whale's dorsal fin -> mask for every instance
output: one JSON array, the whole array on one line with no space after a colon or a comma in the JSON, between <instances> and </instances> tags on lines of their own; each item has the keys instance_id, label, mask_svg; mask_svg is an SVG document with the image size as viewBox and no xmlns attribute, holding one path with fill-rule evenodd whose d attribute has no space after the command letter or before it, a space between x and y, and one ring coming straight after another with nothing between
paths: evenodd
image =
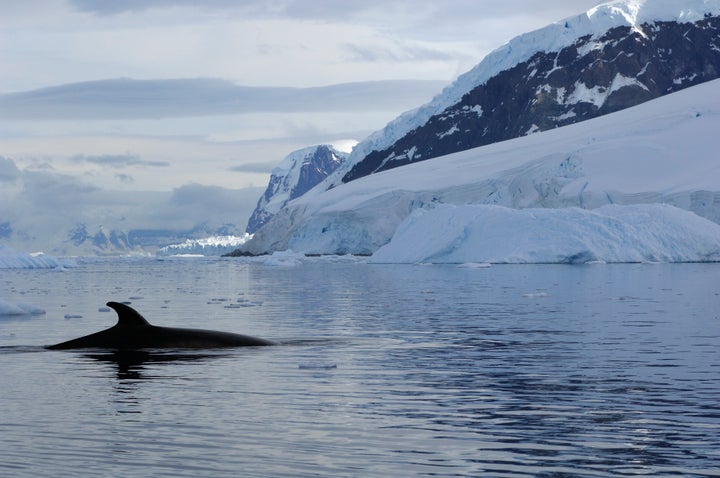
<instances>
[{"instance_id":1,"label":"whale's dorsal fin","mask_svg":"<svg viewBox=\"0 0 720 478\"><path fill-rule=\"evenodd\" d=\"M118 319L117 326L133 326L150 325L148 321L139 313L128 305L116 302L108 302L106 305L116 311L118 315Z\"/></svg>"}]
</instances>

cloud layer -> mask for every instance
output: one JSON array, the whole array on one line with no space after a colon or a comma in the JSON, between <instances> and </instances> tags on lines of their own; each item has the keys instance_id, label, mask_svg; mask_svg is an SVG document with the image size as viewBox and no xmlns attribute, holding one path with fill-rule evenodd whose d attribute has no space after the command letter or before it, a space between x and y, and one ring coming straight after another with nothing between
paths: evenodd
<instances>
[{"instance_id":1,"label":"cloud layer","mask_svg":"<svg viewBox=\"0 0 720 478\"><path fill-rule=\"evenodd\" d=\"M257 87L239 86L224 80L210 79L137 80L129 79L113 79L69 84L16 93L0 94L0 119L11 120L130 119L198 116L266 112L285 112L372 111L402 108L421 97L429 98L446 84L438 81L391 81L361 82L309 88Z\"/></svg>"},{"instance_id":2,"label":"cloud layer","mask_svg":"<svg viewBox=\"0 0 720 478\"><path fill-rule=\"evenodd\" d=\"M238 233L242 232L258 197L262 193L262 188L233 189L189 183L167 192L127 191L102 189L80 178L54 172L25 170L18 167L12 159L0 157L0 237L4 243L22 250L43 250L47 252L73 253L68 240L68 232L79 224L85 224L88 230L95 234L101 227L107 230L156 230L187 231L201 226L212 230L232 222Z\"/></svg>"}]
</instances>

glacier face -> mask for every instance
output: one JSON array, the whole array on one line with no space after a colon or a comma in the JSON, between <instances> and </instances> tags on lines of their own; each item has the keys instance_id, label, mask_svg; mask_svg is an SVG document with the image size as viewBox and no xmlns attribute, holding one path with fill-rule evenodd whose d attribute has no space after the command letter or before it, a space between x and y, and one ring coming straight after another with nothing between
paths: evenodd
<instances>
[{"instance_id":1,"label":"glacier face","mask_svg":"<svg viewBox=\"0 0 720 478\"><path fill-rule=\"evenodd\" d=\"M339 167L348 158L348 153L327 144L304 148L291 153L272 171L269 183L265 191L258 201L257 205L249 219L246 229L246 233L253 234L272 218L287 202L304 194L326 178Z\"/></svg>"},{"instance_id":2,"label":"glacier face","mask_svg":"<svg viewBox=\"0 0 720 478\"><path fill-rule=\"evenodd\" d=\"M520 208L540 207L549 208L578 207L592 210L607 204L667 203L720 224L720 164L716 158L720 147L720 94L720 80L715 80L624 110L572 125L461 152L370 175L325 191L316 189L288 204L241 249L256 254L285 250L324 254L346 253L371 254L391 240L399 224L414 210L442 204L484 204Z\"/></svg>"},{"instance_id":3,"label":"glacier face","mask_svg":"<svg viewBox=\"0 0 720 478\"><path fill-rule=\"evenodd\" d=\"M613 263L644 262L720 262L720 226L689 212L668 205L656 204L627 206L607 205L591 211L579 208L543 209L517 209L484 205L440 205L434 208L416 210L401 224L390 243L380 248L369 261L375 263L549 263L572 264L594 262Z\"/></svg>"},{"instance_id":4,"label":"glacier face","mask_svg":"<svg viewBox=\"0 0 720 478\"><path fill-rule=\"evenodd\" d=\"M199 239L187 239L182 243L165 246L156 251L156 256L198 255L196 256L221 256L237 249L253 236L247 233L242 236L215 236Z\"/></svg>"}]
</instances>

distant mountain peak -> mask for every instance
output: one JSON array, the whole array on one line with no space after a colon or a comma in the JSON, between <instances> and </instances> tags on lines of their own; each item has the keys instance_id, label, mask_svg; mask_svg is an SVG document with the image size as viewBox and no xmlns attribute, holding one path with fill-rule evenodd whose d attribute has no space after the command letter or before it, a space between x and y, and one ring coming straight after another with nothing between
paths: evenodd
<instances>
[{"instance_id":1,"label":"distant mountain peak","mask_svg":"<svg viewBox=\"0 0 720 478\"><path fill-rule=\"evenodd\" d=\"M321 182L341 166L348 156L347 152L341 150L330 144L321 144L297 150L287 155L281 163L273 169L267 188L258 201L257 205L250 218L246 229L246 233L253 234L267 222L288 202L304 194Z\"/></svg>"}]
</instances>

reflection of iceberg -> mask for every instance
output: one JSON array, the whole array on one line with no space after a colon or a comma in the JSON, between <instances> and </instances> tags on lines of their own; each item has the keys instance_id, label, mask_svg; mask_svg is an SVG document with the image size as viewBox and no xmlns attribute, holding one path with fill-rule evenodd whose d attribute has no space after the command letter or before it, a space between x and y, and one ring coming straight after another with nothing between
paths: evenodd
<instances>
[{"instance_id":1,"label":"reflection of iceberg","mask_svg":"<svg viewBox=\"0 0 720 478\"><path fill-rule=\"evenodd\" d=\"M432 209L418 209L402 223L390 243L378 250L369 262L388 263L572 263L603 262L693 262L720 261L720 226L689 212L671 206L656 205L606 206L590 211L578 208L546 209L514 209L496 206L478 205L440 205Z\"/></svg>"},{"instance_id":2,"label":"reflection of iceberg","mask_svg":"<svg viewBox=\"0 0 720 478\"><path fill-rule=\"evenodd\" d=\"M17 268L26 269L53 268L62 268L75 266L71 260L61 260L41 253L35 254L30 254L16 250L4 245L0 244L0 269L13 269Z\"/></svg>"}]
</instances>

